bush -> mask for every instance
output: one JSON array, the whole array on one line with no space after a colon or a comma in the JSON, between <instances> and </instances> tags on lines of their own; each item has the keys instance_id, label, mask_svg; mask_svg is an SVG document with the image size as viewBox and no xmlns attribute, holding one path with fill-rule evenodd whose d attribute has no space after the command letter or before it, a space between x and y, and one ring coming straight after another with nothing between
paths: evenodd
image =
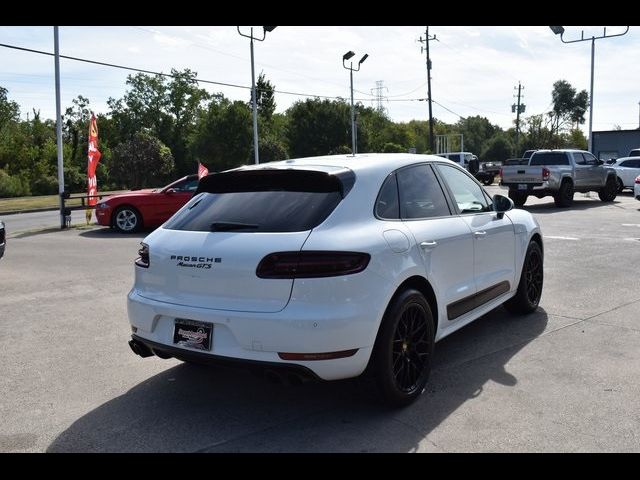
<instances>
[{"instance_id":1,"label":"bush","mask_svg":"<svg viewBox=\"0 0 640 480\"><path fill-rule=\"evenodd\" d=\"M31 194L27 181L20 176L12 176L0 168L0 198L26 196Z\"/></svg>"}]
</instances>

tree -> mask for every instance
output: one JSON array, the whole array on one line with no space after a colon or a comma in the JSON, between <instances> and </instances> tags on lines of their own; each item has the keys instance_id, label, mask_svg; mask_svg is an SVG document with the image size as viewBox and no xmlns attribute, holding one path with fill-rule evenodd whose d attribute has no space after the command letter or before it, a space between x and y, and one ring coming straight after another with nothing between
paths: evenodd
<instances>
[{"instance_id":1,"label":"tree","mask_svg":"<svg viewBox=\"0 0 640 480\"><path fill-rule=\"evenodd\" d=\"M486 143L484 149L479 157L484 161L501 162L511 157L511 153L513 149L513 145L503 133L497 133Z\"/></svg>"},{"instance_id":2,"label":"tree","mask_svg":"<svg viewBox=\"0 0 640 480\"><path fill-rule=\"evenodd\" d=\"M248 163L252 146L252 128L251 113L247 104L239 101L232 102L221 96L211 101L206 111L202 115L197 125L190 144L191 153L193 158L201 162L211 170L219 171L239 166Z\"/></svg>"},{"instance_id":3,"label":"tree","mask_svg":"<svg viewBox=\"0 0 640 480\"><path fill-rule=\"evenodd\" d=\"M553 108L548 114L552 121L552 133L559 134L561 130L572 125L577 126L585 122L584 116L590 99L585 89L579 92L565 80L558 80L553 84L552 97Z\"/></svg>"},{"instance_id":4,"label":"tree","mask_svg":"<svg viewBox=\"0 0 640 480\"><path fill-rule=\"evenodd\" d=\"M113 181L119 186L133 188L139 188L158 185L167 181L174 168L174 161L170 149L148 131L143 130L136 133L133 138L120 144L113 149L113 154L109 164L110 175Z\"/></svg>"},{"instance_id":5,"label":"tree","mask_svg":"<svg viewBox=\"0 0 640 480\"><path fill-rule=\"evenodd\" d=\"M464 150L470 152L477 153L482 152L486 144L497 132L501 131L500 127L496 125L492 125L487 118L479 116L473 116L459 120L456 126L459 133L463 134Z\"/></svg>"},{"instance_id":6,"label":"tree","mask_svg":"<svg viewBox=\"0 0 640 480\"><path fill-rule=\"evenodd\" d=\"M19 120L19 108L18 104L14 101L8 100L8 90L0 86L0 131L2 131L5 125L11 122L15 122Z\"/></svg>"},{"instance_id":7,"label":"tree","mask_svg":"<svg viewBox=\"0 0 640 480\"><path fill-rule=\"evenodd\" d=\"M292 158L310 156L325 155L343 145L351 145L350 107L346 102L339 100L334 101L315 99L309 99L295 103L287 111L289 122L287 137Z\"/></svg>"},{"instance_id":8,"label":"tree","mask_svg":"<svg viewBox=\"0 0 640 480\"><path fill-rule=\"evenodd\" d=\"M269 80L266 80L264 74L260 72L256 86L256 97L258 114L265 120L269 121L275 111L276 105L274 97L274 87Z\"/></svg>"}]
</instances>

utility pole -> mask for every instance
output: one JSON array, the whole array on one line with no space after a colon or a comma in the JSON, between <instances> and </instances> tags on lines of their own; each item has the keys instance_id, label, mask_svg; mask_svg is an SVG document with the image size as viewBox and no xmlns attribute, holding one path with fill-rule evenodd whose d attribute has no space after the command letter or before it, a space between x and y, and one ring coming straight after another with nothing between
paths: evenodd
<instances>
[{"instance_id":1,"label":"utility pole","mask_svg":"<svg viewBox=\"0 0 640 480\"><path fill-rule=\"evenodd\" d=\"M512 112L517 112L516 123L516 141L515 148L516 150L515 155L517 155L519 150L520 121L519 119L520 113L524 113L527 105L521 104L521 90L525 88L519 82L517 90L518 90L517 97L517 104L512 104Z\"/></svg>"},{"instance_id":2,"label":"utility pole","mask_svg":"<svg viewBox=\"0 0 640 480\"><path fill-rule=\"evenodd\" d=\"M429 26L426 26L425 38L420 37L419 41L426 44L426 47L421 47L421 53L426 51L426 59L428 82L428 91L429 113L429 146L431 151L433 151L434 147L433 118L432 113L431 80L431 73L432 64L430 59L429 46L429 41L437 39L435 33L432 38L429 35Z\"/></svg>"}]
</instances>

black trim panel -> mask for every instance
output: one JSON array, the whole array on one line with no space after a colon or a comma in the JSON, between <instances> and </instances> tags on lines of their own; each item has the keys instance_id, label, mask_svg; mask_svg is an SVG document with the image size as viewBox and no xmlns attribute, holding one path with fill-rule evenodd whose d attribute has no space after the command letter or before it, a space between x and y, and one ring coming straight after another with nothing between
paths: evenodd
<instances>
[{"instance_id":1,"label":"black trim panel","mask_svg":"<svg viewBox=\"0 0 640 480\"><path fill-rule=\"evenodd\" d=\"M153 351L181 360L185 360L203 364L222 365L233 367L242 367L250 369L287 371L292 372L309 379L317 380L321 380L313 371L301 365L290 363L285 363L260 361L234 358L193 351L154 342L132 334L131 337L134 341L144 344Z\"/></svg>"},{"instance_id":2,"label":"black trim panel","mask_svg":"<svg viewBox=\"0 0 640 480\"><path fill-rule=\"evenodd\" d=\"M508 281L503 281L493 286L457 301L447 306L447 314L448 320L453 320L485 304L510 290L510 285Z\"/></svg>"}]
</instances>

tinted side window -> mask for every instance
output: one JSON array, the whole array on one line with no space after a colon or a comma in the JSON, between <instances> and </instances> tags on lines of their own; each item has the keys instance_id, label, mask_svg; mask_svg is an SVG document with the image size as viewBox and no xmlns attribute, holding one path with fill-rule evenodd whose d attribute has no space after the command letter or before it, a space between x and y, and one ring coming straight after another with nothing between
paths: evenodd
<instances>
[{"instance_id":1,"label":"tinted side window","mask_svg":"<svg viewBox=\"0 0 640 480\"><path fill-rule=\"evenodd\" d=\"M627 168L632 167L632 161L628 160L626 161L620 162L619 167L625 167Z\"/></svg>"},{"instance_id":2,"label":"tinted side window","mask_svg":"<svg viewBox=\"0 0 640 480\"><path fill-rule=\"evenodd\" d=\"M596 157L590 153L587 152L583 152L583 155L586 161L586 164L589 165L593 166L598 165L598 161Z\"/></svg>"},{"instance_id":3,"label":"tinted side window","mask_svg":"<svg viewBox=\"0 0 640 480\"><path fill-rule=\"evenodd\" d=\"M627 162L626 166L632 168L640 168L640 160L631 160Z\"/></svg>"},{"instance_id":4,"label":"tinted side window","mask_svg":"<svg viewBox=\"0 0 640 480\"><path fill-rule=\"evenodd\" d=\"M395 174L391 174L385 181L376 200L375 215L380 218L385 219L400 219L398 192L397 182Z\"/></svg>"},{"instance_id":5,"label":"tinted side window","mask_svg":"<svg viewBox=\"0 0 640 480\"><path fill-rule=\"evenodd\" d=\"M586 165L586 161L582 153L578 152L573 152L573 156L575 164L580 165Z\"/></svg>"},{"instance_id":6,"label":"tinted side window","mask_svg":"<svg viewBox=\"0 0 640 480\"><path fill-rule=\"evenodd\" d=\"M492 211L492 207L490 203L483 192L482 188L471 178L464 172L450 166L438 164L437 168L444 178L455 199L459 209L462 214Z\"/></svg>"},{"instance_id":7,"label":"tinted side window","mask_svg":"<svg viewBox=\"0 0 640 480\"><path fill-rule=\"evenodd\" d=\"M569 165L569 162L567 154L562 152L547 152L541 153L537 152L532 155L530 160L529 165L533 166L536 165L543 165L541 166L550 165Z\"/></svg>"},{"instance_id":8,"label":"tinted side window","mask_svg":"<svg viewBox=\"0 0 640 480\"><path fill-rule=\"evenodd\" d=\"M397 177L400 202L400 213L402 219L412 219L436 217L450 215L450 211L443 191L432 169L427 165L418 165L402 169L397 172Z\"/></svg>"},{"instance_id":9,"label":"tinted side window","mask_svg":"<svg viewBox=\"0 0 640 480\"><path fill-rule=\"evenodd\" d=\"M198 177L194 179L190 179L176 184L172 187L175 191L186 192L194 192L197 188L199 180Z\"/></svg>"}]
</instances>

